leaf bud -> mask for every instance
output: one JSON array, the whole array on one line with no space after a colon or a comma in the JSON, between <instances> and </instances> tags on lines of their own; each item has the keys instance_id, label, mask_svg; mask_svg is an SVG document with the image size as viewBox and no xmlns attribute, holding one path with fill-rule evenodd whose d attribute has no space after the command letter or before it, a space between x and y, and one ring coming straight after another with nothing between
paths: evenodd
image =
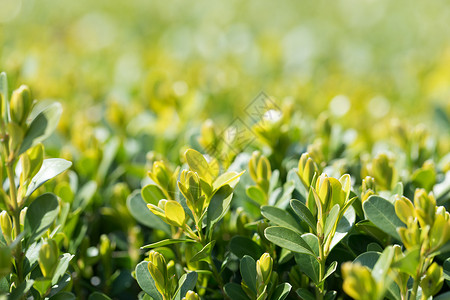
<instances>
[{"instance_id":1,"label":"leaf bud","mask_svg":"<svg viewBox=\"0 0 450 300\"><path fill-rule=\"evenodd\" d=\"M7 124L7 129L9 136L9 141L8 145L11 152L15 152L18 150L22 143L24 136L25 132L24 129L14 122L11 122Z\"/></svg>"},{"instance_id":2,"label":"leaf bud","mask_svg":"<svg viewBox=\"0 0 450 300\"><path fill-rule=\"evenodd\" d=\"M201 134L198 140L201 146L204 148L209 150L208 153L212 155L216 154L217 140L218 140L214 124L212 120L210 119L206 119L208 120L204 121L201 127L201 131L200 132Z\"/></svg>"},{"instance_id":3,"label":"leaf bud","mask_svg":"<svg viewBox=\"0 0 450 300\"><path fill-rule=\"evenodd\" d=\"M11 218L10 217L6 211L2 211L0 214L0 224L1 230L5 239L6 243L9 244L12 242L13 238L12 239L13 234Z\"/></svg>"},{"instance_id":4,"label":"leaf bud","mask_svg":"<svg viewBox=\"0 0 450 300\"><path fill-rule=\"evenodd\" d=\"M31 92L28 86L22 84L19 88L13 91L10 102L10 106L11 118L13 122L15 122L21 126L24 124L30 113L33 103L31 96Z\"/></svg>"},{"instance_id":5,"label":"leaf bud","mask_svg":"<svg viewBox=\"0 0 450 300\"><path fill-rule=\"evenodd\" d=\"M379 154L373 159L371 169L372 177L374 177L375 181L380 188L384 190L391 190L397 180L397 174L395 168L389 158L385 153Z\"/></svg>"},{"instance_id":6,"label":"leaf bud","mask_svg":"<svg viewBox=\"0 0 450 300\"><path fill-rule=\"evenodd\" d=\"M110 256L113 249L112 245L110 240L106 234L102 234L100 237L100 247L99 245L100 254L101 256L106 258Z\"/></svg>"},{"instance_id":7,"label":"leaf bud","mask_svg":"<svg viewBox=\"0 0 450 300\"><path fill-rule=\"evenodd\" d=\"M257 181L262 181L266 180L269 181L271 176L271 168L269 160L264 156L261 156L258 162L257 169L257 176L259 180Z\"/></svg>"},{"instance_id":8,"label":"leaf bud","mask_svg":"<svg viewBox=\"0 0 450 300\"><path fill-rule=\"evenodd\" d=\"M170 185L170 181L171 175L167 167L163 161L155 161L152 166L152 170L148 172L149 177L157 184L164 189L168 189Z\"/></svg>"},{"instance_id":9,"label":"leaf bud","mask_svg":"<svg viewBox=\"0 0 450 300\"><path fill-rule=\"evenodd\" d=\"M41 271L44 277L48 279L52 278L58 262L59 258L59 250L56 241L49 239L50 240L44 241L39 251L39 258L38 260Z\"/></svg>"},{"instance_id":10,"label":"leaf bud","mask_svg":"<svg viewBox=\"0 0 450 300\"><path fill-rule=\"evenodd\" d=\"M397 229L398 232L404 245L407 249L410 249L416 246L416 245L420 245L421 241L420 231L417 220L416 220L408 224L408 228L402 227Z\"/></svg>"},{"instance_id":11,"label":"leaf bud","mask_svg":"<svg viewBox=\"0 0 450 300\"><path fill-rule=\"evenodd\" d=\"M186 199L187 204L191 211L195 214L201 214L203 210L204 201L205 197L202 197L202 193L201 182L199 177L197 173L192 171L183 170L181 174L180 179L178 182L178 187L180 191Z\"/></svg>"},{"instance_id":12,"label":"leaf bud","mask_svg":"<svg viewBox=\"0 0 450 300\"><path fill-rule=\"evenodd\" d=\"M155 282L156 287L161 294L164 296L168 278L167 273L167 267L166 262L163 255L153 250L149 254L149 259L148 268L151 275Z\"/></svg>"},{"instance_id":13,"label":"leaf bud","mask_svg":"<svg viewBox=\"0 0 450 300\"><path fill-rule=\"evenodd\" d=\"M28 207L25 207L21 210L20 215L20 225L23 226L25 221L25 217L27 212Z\"/></svg>"},{"instance_id":14,"label":"leaf bud","mask_svg":"<svg viewBox=\"0 0 450 300\"><path fill-rule=\"evenodd\" d=\"M436 211L436 201L432 193L427 195L426 191L423 189L416 189L414 196L414 204L416 209L416 213L419 221L422 227L429 225L433 225L435 217Z\"/></svg>"},{"instance_id":15,"label":"leaf bud","mask_svg":"<svg viewBox=\"0 0 450 300\"><path fill-rule=\"evenodd\" d=\"M194 292L190 290L186 293L185 297L182 298L182 300L198 300L200 299L197 293Z\"/></svg>"},{"instance_id":16,"label":"leaf bud","mask_svg":"<svg viewBox=\"0 0 450 300\"><path fill-rule=\"evenodd\" d=\"M443 215L440 214L436 215L435 220L430 230L429 236L430 240L430 247L434 250L436 250L447 243L450 239L450 220ZM448 217L448 211L446 214L447 214Z\"/></svg>"},{"instance_id":17,"label":"leaf bud","mask_svg":"<svg viewBox=\"0 0 450 300\"><path fill-rule=\"evenodd\" d=\"M364 202L372 195L374 195L376 192L375 180L374 178L370 176L367 176L362 180L362 184L361 189L362 190L361 195L361 201Z\"/></svg>"},{"instance_id":18,"label":"leaf bud","mask_svg":"<svg viewBox=\"0 0 450 300\"><path fill-rule=\"evenodd\" d=\"M332 199L332 189L328 176L324 173L318 177L318 178L316 182L316 186L315 188L322 204L323 212L325 212L328 206L328 205Z\"/></svg>"},{"instance_id":19,"label":"leaf bud","mask_svg":"<svg viewBox=\"0 0 450 300\"><path fill-rule=\"evenodd\" d=\"M355 299L378 299L378 290L377 285L368 268L358 263L345 262L342 266L342 273L344 281L343 284L343 290L351 297Z\"/></svg>"},{"instance_id":20,"label":"leaf bud","mask_svg":"<svg viewBox=\"0 0 450 300\"><path fill-rule=\"evenodd\" d=\"M258 182L258 177L257 170L258 162L261 156L261 153L258 151L254 151L249 161L249 172L251 177L254 182Z\"/></svg>"},{"instance_id":21,"label":"leaf bud","mask_svg":"<svg viewBox=\"0 0 450 300\"><path fill-rule=\"evenodd\" d=\"M415 211L414 207L412 203L408 198L401 196L396 196L395 207L395 211L397 215L402 222L406 224L408 224L412 223L415 217Z\"/></svg>"},{"instance_id":22,"label":"leaf bud","mask_svg":"<svg viewBox=\"0 0 450 300\"><path fill-rule=\"evenodd\" d=\"M256 263L257 276L257 280L260 285L266 285L269 283L273 265L273 260L269 254L268 253L264 253Z\"/></svg>"},{"instance_id":23,"label":"leaf bud","mask_svg":"<svg viewBox=\"0 0 450 300\"><path fill-rule=\"evenodd\" d=\"M318 167L310 156L309 153L306 152L301 155L298 166L298 174L302 182L306 188L309 188L312 183L312 181L316 172L318 172Z\"/></svg>"},{"instance_id":24,"label":"leaf bud","mask_svg":"<svg viewBox=\"0 0 450 300\"><path fill-rule=\"evenodd\" d=\"M427 299L432 296L439 292L443 285L444 279L443 272L443 268L440 266L435 262L427 269L425 276L423 278L420 283L420 287L422 288L422 292L426 299Z\"/></svg>"}]
</instances>

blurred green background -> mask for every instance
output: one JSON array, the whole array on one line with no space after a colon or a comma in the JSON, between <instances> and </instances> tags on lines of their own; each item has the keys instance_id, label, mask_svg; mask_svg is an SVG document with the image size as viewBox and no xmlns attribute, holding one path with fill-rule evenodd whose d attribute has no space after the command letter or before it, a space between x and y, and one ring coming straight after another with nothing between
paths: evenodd
<instances>
[{"instance_id":1,"label":"blurred green background","mask_svg":"<svg viewBox=\"0 0 450 300\"><path fill-rule=\"evenodd\" d=\"M101 119L101 112L114 107L123 112L126 124L145 110L150 112L157 127L167 134L183 129L187 121L201 122L209 117L225 124L234 117L262 90L274 97L278 102L293 101L299 110L313 116L329 109L338 121L352 127L367 128L394 116L416 123L433 119L436 105L449 112L450 86L450 7L447 1L340 0L336 1L197 1L110 1L0 0L0 69L8 73L13 89L20 83L31 85L36 99L57 98L64 102L66 117L61 126L78 116L94 123Z\"/></svg>"}]
</instances>

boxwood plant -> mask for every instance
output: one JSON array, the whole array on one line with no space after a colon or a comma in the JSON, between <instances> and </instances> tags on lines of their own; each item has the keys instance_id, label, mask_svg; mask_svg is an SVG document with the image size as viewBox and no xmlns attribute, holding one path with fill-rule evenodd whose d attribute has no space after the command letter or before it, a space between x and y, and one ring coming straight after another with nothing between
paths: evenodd
<instances>
[{"instance_id":1,"label":"boxwood plant","mask_svg":"<svg viewBox=\"0 0 450 300\"><path fill-rule=\"evenodd\" d=\"M136 267L136 279L143 290L142 299L214 298L245 299L340 299L350 297L356 299L429 299L443 290L437 298L444 299L450 295L443 286L450 266L450 215L444 206L439 206L433 193L417 187L413 193L413 202L404 195L404 188L398 177L398 171L389 156L383 153L376 156L361 169L362 182L358 187L350 174L343 174L337 178L331 176L306 152L299 157L298 166L287 171L285 184L279 187L279 170L273 170L267 157L258 152L246 157L248 164L240 167L250 174L245 194L250 206L259 208L257 213L231 205L231 199L238 186L239 177L246 174L234 172L237 166L231 165L230 170L220 175L218 163L214 157L202 155L193 149L185 151L186 170L172 169L162 161L154 163L149 175L152 182L128 200L143 209L147 205L148 211L139 216L148 219L157 217L171 228L165 230L169 238L142 247L152 249L145 260ZM440 192L440 203L445 204L448 200L448 186L446 191ZM153 228L165 229L150 223Z\"/></svg>"},{"instance_id":2,"label":"boxwood plant","mask_svg":"<svg viewBox=\"0 0 450 300\"><path fill-rule=\"evenodd\" d=\"M372 143L348 137L360 132L342 128L325 112L315 120L299 114L291 102L281 104L276 118L249 121L244 136L231 136L211 119L169 137L154 130L151 135L137 131L131 134L125 124L131 117L116 107L107 112L100 124L80 119L69 142L55 133L63 108L56 102L34 101L29 88L23 84L9 94L6 74L0 75L0 288L0 299L130 299L161 300L228 299L249 300L318 299L411 300L450 299L450 165L448 140L434 135L423 126L394 121L386 127L392 132L390 139ZM63 121L62 131L68 130Z\"/></svg>"}]
</instances>

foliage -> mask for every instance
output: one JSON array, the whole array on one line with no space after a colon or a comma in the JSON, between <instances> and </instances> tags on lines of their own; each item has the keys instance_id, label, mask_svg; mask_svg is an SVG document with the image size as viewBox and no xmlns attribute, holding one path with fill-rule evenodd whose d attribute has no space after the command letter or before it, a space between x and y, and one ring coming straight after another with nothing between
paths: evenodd
<instances>
[{"instance_id":1,"label":"foliage","mask_svg":"<svg viewBox=\"0 0 450 300\"><path fill-rule=\"evenodd\" d=\"M0 11L0 66L9 74L0 76L0 299L264 299L268 300L297 299L448 299L450 294L450 112L448 18L450 7L441 1L411 3L404 0L313 2L285 1L282 6L270 1L183 2L131 1L41 1L20 0L3 2Z\"/></svg>"}]
</instances>

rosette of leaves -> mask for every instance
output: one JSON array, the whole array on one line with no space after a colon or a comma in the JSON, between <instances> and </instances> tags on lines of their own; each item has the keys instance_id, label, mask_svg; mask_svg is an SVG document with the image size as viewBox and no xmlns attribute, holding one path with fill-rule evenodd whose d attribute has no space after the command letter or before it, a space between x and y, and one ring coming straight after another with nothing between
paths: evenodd
<instances>
[{"instance_id":1,"label":"rosette of leaves","mask_svg":"<svg viewBox=\"0 0 450 300\"><path fill-rule=\"evenodd\" d=\"M327 295L325 280L337 269L337 262L327 263L327 258L332 250L345 236L351 228L355 220L355 212L351 205L357 197L350 198L351 179L348 174L342 176L339 180L323 174L319 176L314 172L315 168L312 162L307 163L308 159L304 156L299 166L298 174L302 182L308 190L308 195L305 202L293 199L289 202L292 213L274 206L262 206L262 213L270 222L273 226L268 227L264 233L266 238L273 243L294 253L297 264L301 266L302 271L308 276L316 288L316 299L322 299ZM302 288L296 292L303 298L314 298L313 294L307 289ZM327 297L334 297L337 292L329 291Z\"/></svg>"},{"instance_id":2,"label":"rosette of leaves","mask_svg":"<svg viewBox=\"0 0 450 300\"><path fill-rule=\"evenodd\" d=\"M390 200L375 195L370 197L363 205L364 210L369 220L395 240L402 243L405 250L402 252L400 246L395 247L395 256L391 268L396 273L395 283L398 287L398 297L405 299L415 299L420 293L423 299L427 299L439 292L442 287L444 280L443 267L434 261L437 256L441 260L447 258L450 250L450 215L443 206L437 206L433 193L428 194L422 189L416 189L413 202L406 197L398 196ZM413 281L412 286L407 282Z\"/></svg>"},{"instance_id":3,"label":"rosette of leaves","mask_svg":"<svg viewBox=\"0 0 450 300\"><path fill-rule=\"evenodd\" d=\"M277 273L273 269L273 260L268 253L264 253L256 262L251 256L245 255L240 261L240 271L242 279L241 284L233 283L229 283L225 285L225 292L230 299L257 300L282 300L287 297L291 289L291 285L288 283L284 283L278 284L279 278Z\"/></svg>"},{"instance_id":4,"label":"rosette of leaves","mask_svg":"<svg viewBox=\"0 0 450 300\"><path fill-rule=\"evenodd\" d=\"M169 226L171 238L144 246L143 249L174 245L177 252L181 249L177 246L184 246L185 255L181 255L180 260L185 259L185 263L190 269L207 268L201 273L212 274L219 287L223 287L222 279L212 257L212 251L215 243L213 232L218 222L223 219L230 207L234 188L243 172L227 172L219 176L218 162L214 160L208 162L203 155L192 149L188 149L184 155L189 168L181 172L179 179L176 183L179 193L172 192L173 198L165 199L172 194L167 189L171 183L171 178L167 173L159 175L152 175L156 184L149 184L143 188L141 194L150 212ZM160 168L160 172L164 172L164 168ZM207 262L202 264L199 262Z\"/></svg>"},{"instance_id":5,"label":"rosette of leaves","mask_svg":"<svg viewBox=\"0 0 450 300\"><path fill-rule=\"evenodd\" d=\"M195 296L197 294L192 291L195 287L198 279L198 274L194 271L182 274L180 270L177 270L173 261L166 262L164 256L160 253L153 250L149 252L148 259L138 264L135 271L137 281L145 294L141 296L141 299L168 300L177 299L181 299L181 297L186 297L186 299L196 299Z\"/></svg>"},{"instance_id":6,"label":"rosette of leaves","mask_svg":"<svg viewBox=\"0 0 450 300\"><path fill-rule=\"evenodd\" d=\"M57 158L44 159L44 148L41 143L54 132L62 111L60 103L52 103L47 106L41 105L32 99L30 89L23 85L9 94L6 74L0 73L0 100L1 104L0 137L1 174L6 174L6 179L1 178L2 182L0 189L0 208L4 209L1 215L1 233L0 244L2 259L1 287L0 294L9 294L10 299L21 299L31 295L35 299L41 299L63 293L71 300L75 296L65 291L71 287L71 275L67 271L72 255L68 253L61 253L65 215L66 211L61 210L62 201L52 193L36 194L39 187L71 166L71 162ZM9 273L3 272L9 268Z\"/></svg>"},{"instance_id":7,"label":"rosette of leaves","mask_svg":"<svg viewBox=\"0 0 450 300\"><path fill-rule=\"evenodd\" d=\"M268 204L269 197L271 192L273 192L274 186L273 181L271 181L272 176L272 172L270 163L268 159L258 151L253 152L248 164L250 176L256 185L251 186L246 188L246 194L254 201L259 205L264 205ZM278 172L275 178L278 179Z\"/></svg>"}]
</instances>

